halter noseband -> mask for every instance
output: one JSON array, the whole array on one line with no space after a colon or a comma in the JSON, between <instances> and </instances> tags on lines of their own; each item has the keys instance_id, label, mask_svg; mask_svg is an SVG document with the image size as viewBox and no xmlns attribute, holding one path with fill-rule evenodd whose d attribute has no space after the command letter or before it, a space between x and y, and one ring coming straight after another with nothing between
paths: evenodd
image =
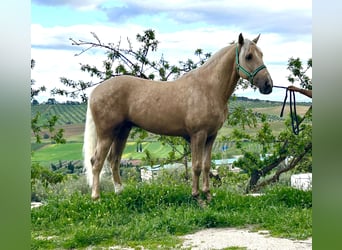
<instances>
[{"instance_id":1,"label":"halter noseband","mask_svg":"<svg viewBox=\"0 0 342 250\"><path fill-rule=\"evenodd\" d=\"M250 83L253 84L253 80L256 74L263 69L267 67L264 65L262 65L257 68L251 73L242 66L239 63L239 59L238 46L236 43L236 64L238 73L240 71L242 71L248 78Z\"/></svg>"}]
</instances>

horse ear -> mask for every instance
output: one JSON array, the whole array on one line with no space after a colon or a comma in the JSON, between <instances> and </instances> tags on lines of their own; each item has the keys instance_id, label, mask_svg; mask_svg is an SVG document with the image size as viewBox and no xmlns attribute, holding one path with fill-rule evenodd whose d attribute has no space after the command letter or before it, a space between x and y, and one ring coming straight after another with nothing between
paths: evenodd
<instances>
[{"instance_id":1,"label":"horse ear","mask_svg":"<svg viewBox=\"0 0 342 250\"><path fill-rule=\"evenodd\" d=\"M260 34L254 39L253 40L253 41L256 45L259 39L260 35Z\"/></svg>"},{"instance_id":2,"label":"horse ear","mask_svg":"<svg viewBox=\"0 0 342 250\"><path fill-rule=\"evenodd\" d=\"M244 38L242 34L242 33L239 34L239 38L238 41L239 39L239 44L242 46L244 43Z\"/></svg>"}]
</instances>

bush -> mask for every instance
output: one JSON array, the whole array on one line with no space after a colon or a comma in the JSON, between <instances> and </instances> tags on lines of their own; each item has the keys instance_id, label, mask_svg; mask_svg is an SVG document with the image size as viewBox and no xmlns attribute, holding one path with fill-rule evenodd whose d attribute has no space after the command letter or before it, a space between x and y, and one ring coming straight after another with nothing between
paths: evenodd
<instances>
[{"instance_id":1,"label":"bush","mask_svg":"<svg viewBox=\"0 0 342 250\"><path fill-rule=\"evenodd\" d=\"M241 173L233 172L227 168L229 167L226 167L222 166L218 168L218 172L221 179L222 187L222 188L240 193L244 193L245 192L245 188L248 182L249 178L248 174L244 173Z\"/></svg>"},{"instance_id":2,"label":"bush","mask_svg":"<svg viewBox=\"0 0 342 250\"><path fill-rule=\"evenodd\" d=\"M37 181L35 180L40 180L44 185L46 187L50 184L55 184L63 181L64 177L64 175L59 173L56 173L49 169L40 165L39 163L33 163L31 166L31 184L33 184Z\"/></svg>"},{"instance_id":3,"label":"bush","mask_svg":"<svg viewBox=\"0 0 342 250\"><path fill-rule=\"evenodd\" d=\"M312 192L311 190L307 191L296 189L292 187L288 187L277 185L276 185L271 188L268 188L265 193L267 198L266 197L265 202L270 205L281 204L287 207L311 208L312 208Z\"/></svg>"},{"instance_id":4,"label":"bush","mask_svg":"<svg viewBox=\"0 0 342 250\"><path fill-rule=\"evenodd\" d=\"M62 174L53 172L47 168L42 166L38 163L33 163L31 166L31 200L34 201L40 201L48 196L47 188L51 185L52 185L63 182L64 178L66 177Z\"/></svg>"}]
</instances>

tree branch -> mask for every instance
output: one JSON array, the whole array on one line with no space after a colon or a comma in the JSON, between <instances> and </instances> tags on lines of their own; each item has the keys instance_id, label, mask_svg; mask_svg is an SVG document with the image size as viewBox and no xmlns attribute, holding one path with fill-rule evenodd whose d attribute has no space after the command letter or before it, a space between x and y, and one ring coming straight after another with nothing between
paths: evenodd
<instances>
[{"instance_id":1,"label":"tree branch","mask_svg":"<svg viewBox=\"0 0 342 250\"><path fill-rule=\"evenodd\" d=\"M251 190L253 192L259 191L261 188L266 186L270 184L270 183L274 183L278 181L281 174L286 172L294 168L312 148L312 142L308 143L304 149L304 150L299 156L295 157L287 167L280 169L270 178L254 186Z\"/></svg>"}]
</instances>

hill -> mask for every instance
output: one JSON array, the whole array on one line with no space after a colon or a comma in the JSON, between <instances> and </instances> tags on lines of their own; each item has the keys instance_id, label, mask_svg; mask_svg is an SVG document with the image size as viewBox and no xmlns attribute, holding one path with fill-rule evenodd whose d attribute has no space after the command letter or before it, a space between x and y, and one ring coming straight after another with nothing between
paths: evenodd
<instances>
[{"instance_id":1,"label":"hill","mask_svg":"<svg viewBox=\"0 0 342 250\"><path fill-rule=\"evenodd\" d=\"M77 125L84 124L87 105L83 103L81 104L72 104L72 102L69 102L61 104L49 104L31 105L31 112L32 118L38 111L41 115L41 121L52 115L58 116L57 125L63 126L72 125ZM279 116L280 110L281 110L282 102L268 101L267 100L251 99L244 97L232 97L229 101L228 105L230 112L236 107L242 105L246 107L246 108L250 108L257 112L264 113L270 116ZM306 110L312 103L297 103L298 114L303 114Z\"/></svg>"},{"instance_id":2,"label":"hill","mask_svg":"<svg viewBox=\"0 0 342 250\"><path fill-rule=\"evenodd\" d=\"M31 117L35 116L35 114L39 112L41 115L41 121L45 120L46 118L52 116L50 115L54 115L58 116L57 126L58 125L84 124L83 123L85 122L85 117L87 105L85 104L77 104L73 105L69 104L42 104L38 105L31 105Z\"/></svg>"}]
</instances>

